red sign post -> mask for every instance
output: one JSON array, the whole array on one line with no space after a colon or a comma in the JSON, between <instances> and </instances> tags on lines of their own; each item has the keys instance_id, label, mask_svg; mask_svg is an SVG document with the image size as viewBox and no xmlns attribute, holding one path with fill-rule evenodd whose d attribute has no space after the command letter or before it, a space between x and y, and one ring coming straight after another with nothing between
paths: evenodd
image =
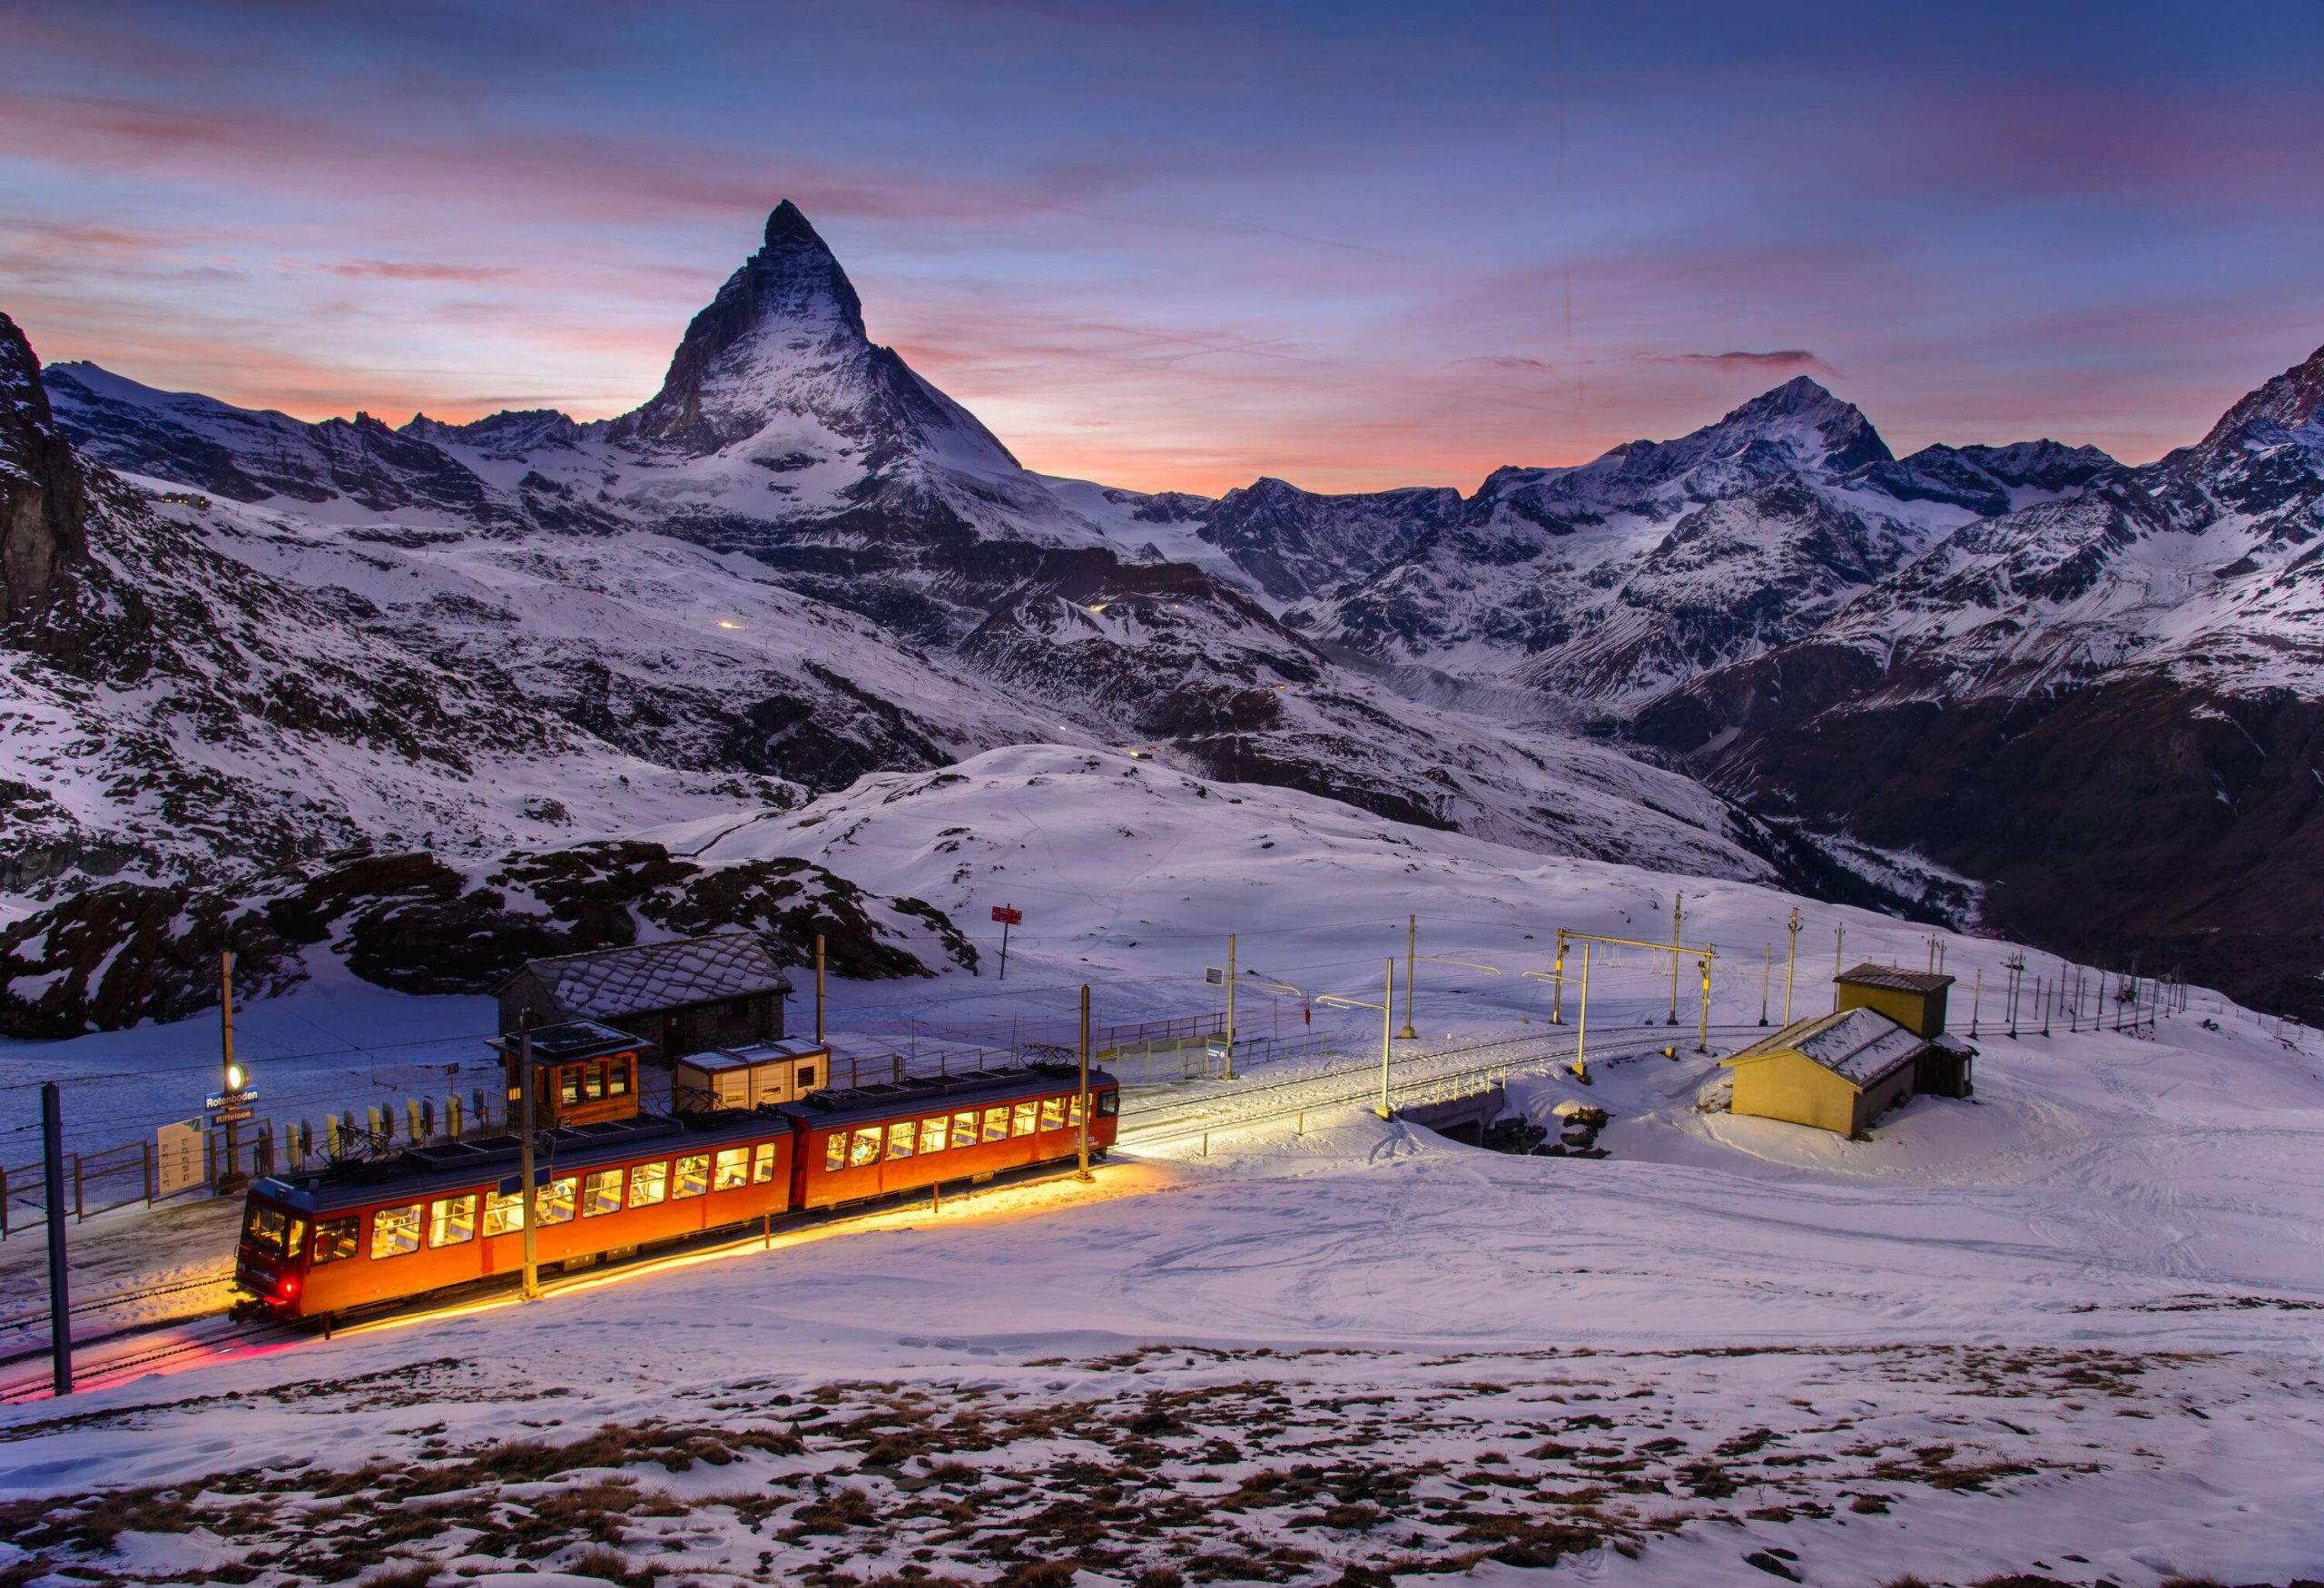
<instances>
[{"instance_id":1,"label":"red sign post","mask_svg":"<svg viewBox=\"0 0 2324 1588\"><path fill-rule=\"evenodd\" d=\"M1022 922L1022 912L1011 906L1003 905L991 907L991 920L1003 925L998 980L1005 980L1009 928Z\"/></svg>"}]
</instances>

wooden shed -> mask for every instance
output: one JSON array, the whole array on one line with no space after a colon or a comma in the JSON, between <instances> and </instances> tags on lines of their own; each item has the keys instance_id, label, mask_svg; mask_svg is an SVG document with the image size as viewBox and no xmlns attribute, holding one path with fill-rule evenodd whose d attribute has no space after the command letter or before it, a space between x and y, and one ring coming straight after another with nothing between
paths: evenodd
<instances>
[{"instance_id":1,"label":"wooden shed","mask_svg":"<svg viewBox=\"0 0 2324 1588\"><path fill-rule=\"evenodd\" d=\"M1913 972L1866 962L1836 976L1838 1011L1865 1007L1878 1011L1915 1035L1932 1040L1945 1033L1948 991L1955 979L1947 975Z\"/></svg>"},{"instance_id":2,"label":"wooden shed","mask_svg":"<svg viewBox=\"0 0 2324 1588\"><path fill-rule=\"evenodd\" d=\"M536 1028L494 1040L491 1045L501 1054L506 1073L508 1116L513 1128L520 1095L523 1056L529 1051L534 1076L536 1128L544 1129L596 1124L633 1118L638 1113L637 1068L644 1045L629 1033L594 1021L581 1021Z\"/></svg>"},{"instance_id":3,"label":"wooden shed","mask_svg":"<svg viewBox=\"0 0 2324 1588\"><path fill-rule=\"evenodd\" d=\"M1911 1096L1915 1089L1918 1061L1929 1044L1880 1011L1859 1006L1794 1023L1720 1061L1732 1074L1732 1113L1777 1119L1852 1136L1863 1134L1880 1115Z\"/></svg>"},{"instance_id":4,"label":"wooden shed","mask_svg":"<svg viewBox=\"0 0 2324 1588\"><path fill-rule=\"evenodd\" d=\"M774 1040L783 1037L783 1001L792 985L755 933L728 931L701 936L531 961L496 989L502 1033L581 1020L595 1021L618 1029L657 1049L663 1059L722 1046Z\"/></svg>"}]
</instances>

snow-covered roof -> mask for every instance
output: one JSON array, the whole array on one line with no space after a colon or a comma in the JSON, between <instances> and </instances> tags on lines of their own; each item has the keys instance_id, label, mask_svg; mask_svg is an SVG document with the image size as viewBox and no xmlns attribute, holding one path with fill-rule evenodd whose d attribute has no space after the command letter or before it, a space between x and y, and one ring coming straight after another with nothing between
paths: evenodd
<instances>
[{"instance_id":1,"label":"snow-covered roof","mask_svg":"<svg viewBox=\"0 0 2324 1588\"><path fill-rule=\"evenodd\" d=\"M1866 962L1857 965L1835 979L1840 982L1922 993L1935 992L1952 986L1955 979L1943 974L1917 972Z\"/></svg>"},{"instance_id":2,"label":"snow-covered roof","mask_svg":"<svg viewBox=\"0 0 2324 1588\"><path fill-rule=\"evenodd\" d=\"M754 934L741 930L696 937L533 961L526 965L567 1017L605 1019L789 990L791 984Z\"/></svg>"},{"instance_id":3,"label":"snow-covered roof","mask_svg":"<svg viewBox=\"0 0 2324 1588\"><path fill-rule=\"evenodd\" d=\"M761 1041L733 1048L712 1049L690 1054L676 1062L705 1073L751 1068L763 1063L792 1061L824 1054L827 1049L807 1038L788 1038Z\"/></svg>"},{"instance_id":4,"label":"snow-covered roof","mask_svg":"<svg viewBox=\"0 0 2324 1588\"><path fill-rule=\"evenodd\" d=\"M1720 1062L1724 1068L1791 1052L1797 1052L1862 1090L1878 1082L1916 1058L1927 1044L1887 1016L1869 1008L1858 1008L1797 1022L1752 1044Z\"/></svg>"}]
</instances>

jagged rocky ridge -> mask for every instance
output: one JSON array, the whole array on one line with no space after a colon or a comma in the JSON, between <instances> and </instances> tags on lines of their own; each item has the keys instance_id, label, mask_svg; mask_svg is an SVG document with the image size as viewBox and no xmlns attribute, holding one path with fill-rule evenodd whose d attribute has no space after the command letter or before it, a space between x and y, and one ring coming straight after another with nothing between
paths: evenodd
<instances>
[{"instance_id":1,"label":"jagged rocky ridge","mask_svg":"<svg viewBox=\"0 0 2324 1588\"><path fill-rule=\"evenodd\" d=\"M978 952L943 912L913 898L874 898L817 863L785 857L704 867L654 843L631 841L507 854L487 864L458 865L428 852L360 856L239 894L188 886L116 882L87 888L0 930L0 1035L54 1038L184 1016L219 1002L219 954L232 952L238 998L279 994L308 976L310 954L330 953L363 980L405 992L485 993L529 959L739 927L759 933L783 964L809 963L819 933L834 974L871 979L936 975L931 963L975 970Z\"/></svg>"}]
</instances>

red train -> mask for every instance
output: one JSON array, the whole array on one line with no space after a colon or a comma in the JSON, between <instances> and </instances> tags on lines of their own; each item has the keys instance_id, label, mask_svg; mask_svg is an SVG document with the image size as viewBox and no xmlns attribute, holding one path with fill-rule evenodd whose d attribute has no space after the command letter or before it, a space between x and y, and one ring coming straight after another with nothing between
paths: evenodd
<instances>
[{"instance_id":1,"label":"red train","mask_svg":"<svg viewBox=\"0 0 2324 1588\"><path fill-rule=\"evenodd\" d=\"M574 1266L705 1232L1073 1158L1080 1146L1082 1097L1078 1069L1043 1066L1019 1070L821 1091L777 1107L559 1124L538 1133L537 1261ZM256 1179L249 1190L235 1277L252 1305L279 1317L325 1317L521 1270L524 1208L515 1135L409 1149L392 1159ZM1116 1139L1120 1093L1114 1076L1094 1070L1088 1077L1090 1151L1101 1155ZM634 1076L634 1051L596 1060Z\"/></svg>"}]
</instances>

